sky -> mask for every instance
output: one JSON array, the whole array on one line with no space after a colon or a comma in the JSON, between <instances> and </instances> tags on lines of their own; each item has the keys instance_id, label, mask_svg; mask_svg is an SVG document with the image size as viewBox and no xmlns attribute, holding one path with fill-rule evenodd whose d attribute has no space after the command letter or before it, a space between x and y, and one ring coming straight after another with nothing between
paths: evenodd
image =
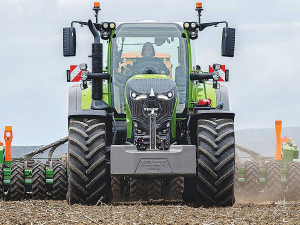
<instances>
[{"instance_id":1,"label":"sky","mask_svg":"<svg viewBox=\"0 0 300 225\"><path fill-rule=\"evenodd\" d=\"M76 26L77 36L77 57L64 58L62 52L62 28L70 26L71 21L76 20L86 21L91 18L94 22L93 1L89 0L53 0L49 1L41 0L0 0L0 19L1 23L0 36L0 142L2 139L2 131L7 124L13 126L13 145L43 145L67 136L68 89L72 84L66 82L66 76L65 72L71 64L75 65L84 62L91 66L91 59L87 56L91 54L92 36L87 27ZM207 28L199 33L199 38L195 41L196 47L197 63L205 70L214 63L225 64L230 71L229 83L224 84L229 88L230 104L230 110L236 113L235 122L235 129L259 128L273 128L275 120L282 120L284 127L300 127L300 94L299 83L300 19L299 15L300 1L292 0L281 1L273 0L258 1L254 0L228 0L224 1L210 0L203 0L202 22L227 21L230 27L236 28L236 49L234 58L227 58L221 57L221 46L222 24L217 28ZM133 22L137 20L157 20L169 22L197 21L197 14L195 10L196 1L187 0L183 1L175 0L171 1L157 0L105 0L100 2L102 9L99 14L99 21Z\"/></svg>"}]
</instances>

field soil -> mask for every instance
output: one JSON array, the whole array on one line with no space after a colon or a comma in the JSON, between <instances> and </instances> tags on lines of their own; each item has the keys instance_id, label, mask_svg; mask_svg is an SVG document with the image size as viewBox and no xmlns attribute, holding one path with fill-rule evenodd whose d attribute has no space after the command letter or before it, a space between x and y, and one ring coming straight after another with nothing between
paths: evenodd
<instances>
[{"instance_id":1,"label":"field soil","mask_svg":"<svg viewBox=\"0 0 300 225\"><path fill-rule=\"evenodd\" d=\"M43 201L33 200L27 200L14 202L10 201L0 201L0 224L208 224L299 224L300 218L300 202L287 202L283 201L254 203L244 202L238 199L236 204L232 207L220 208L207 208L197 207L179 202L167 202L159 201L147 203L143 202L127 203L115 203L110 205L102 204L101 203L97 206L68 205L66 201L57 201L47 200Z\"/></svg>"}]
</instances>

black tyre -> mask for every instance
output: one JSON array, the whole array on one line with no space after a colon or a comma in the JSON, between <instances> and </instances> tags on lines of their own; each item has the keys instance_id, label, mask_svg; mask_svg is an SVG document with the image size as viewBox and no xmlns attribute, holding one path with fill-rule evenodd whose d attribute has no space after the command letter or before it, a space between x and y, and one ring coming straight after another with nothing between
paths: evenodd
<instances>
[{"instance_id":1,"label":"black tyre","mask_svg":"<svg viewBox=\"0 0 300 225\"><path fill-rule=\"evenodd\" d=\"M197 205L202 205L206 207L211 206L231 206L235 203L234 192L234 176L235 150L234 127L233 120L229 119L198 119L197 140L197 188L196 201Z\"/></svg>"},{"instance_id":2,"label":"black tyre","mask_svg":"<svg viewBox=\"0 0 300 225\"><path fill-rule=\"evenodd\" d=\"M161 199L162 194L162 190L161 179L150 179L152 180L148 180L148 200L156 200Z\"/></svg>"},{"instance_id":3,"label":"black tyre","mask_svg":"<svg viewBox=\"0 0 300 225\"><path fill-rule=\"evenodd\" d=\"M287 168L287 173L288 185L287 198L288 200L297 201L300 199L300 162L289 162Z\"/></svg>"},{"instance_id":4,"label":"black tyre","mask_svg":"<svg viewBox=\"0 0 300 225\"><path fill-rule=\"evenodd\" d=\"M52 193L54 201L55 200L66 200L66 197L68 189L68 185L67 168L65 163L63 162L58 162L54 165L53 172L53 188Z\"/></svg>"},{"instance_id":5,"label":"black tyre","mask_svg":"<svg viewBox=\"0 0 300 225\"><path fill-rule=\"evenodd\" d=\"M111 188L113 195L113 201L116 202L117 202L122 200L122 177L117 177L113 176L111 179Z\"/></svg>"},{"instance_id":6,"label":"black tyre","mask_svg":"<svg viewBox=\"0 0 300 225\"><path fill-rule=\"evenodd\" d=\"M182 195L184 187L184 179L185 178L181 177L170 178L170 199L173 200L178 200L182 199Z\"/></svg>"},{"instance_id":7,"label":"black tyre","mask_svg":"<svg viewBox=\"0 0 300 225\"><path fill-rule=\"evenodd\" d=\"M11 176L9 194L10 192L10 200L14 201L23 200L25 197L25 175L24 164L20 162L16 162L11 164Z\"/></svg>"},{"instance_id":8,"label":"black tyre","mask_svg":"<svg viewBox=\"0 0 300 225\"><path fill-rule=\"evenodd\" d=\"M281 186L281 181L280 164L277 162L271 162L267 164L266 169L266 196L268 200L277 200L281 198L282 197Z\"/></svg>"},{"instance_id":9,"label":"black tyre","mask_svg":"<svg viewBox=\"0 0 300 225\"><path fill-rule=\"evenodd\" d=\"M260 190L260 171L257 163L253 162L249 162L245 164L245 178L244 191L247 197L251 198L255 198L258 197Z\"/></svg>"},{"instance_id":10,"label":"black tyre","mask_svg":"<svg viewBox=\"0 0 300 225\"><path fill-rule=\"evenodd\" d=\"M108 198L107 181L110 180L110 174L107 174L106 167L106 129L104 120L96 119L79 118L77 119L71 119L69 126L69 185L68 202L71 204L77 203L88 204L95 204L100 201L107 202Z\"/></svg>"},{"instance_id":11,"label":"black tyre","mask_svg":"<svg viewBox=\"0 0 300 225\"><path fill-rule=\"evenodd\" d=\"M146 185L146 181L142 179L138 179L134 178L130 181L130 201L133 201L146 200L146 195L144 190L145 190Z\"/></svg>"},{"instance_id":12,"label":"black tyre","mask_svg":"<svg viewBox=\"0 0 300 225\"><path fill-rule=\"evenodd\" d=\"M46 172L45 165L39 162L35 162L33 165L32 174L32 199L37 200L42 200L46 199L47 195L46 178Z\"/></svg>"},{"instance_id":13,"label":"black tyre","mask_svg":"<svg viewBox=\"0 0 300 225\"><path fill-rule=\"evenodd\" d=\"M3 185L4 175L3 168L3 164L0 164L0 199L2 199L4 195L4 189Z\"/></svg>"},{"instance_id":14,"label":"black tyre","mask_svg":"<svg viewBox=\"0 0 300 225\"><path fill-rule=\"evenodd\" d=\"M240 188L241 190L238 180L239 177L238 172L238 168L236 164L235 166L234 181L234 188L235 196L237 196L240 192Z\"/></svg>"}]
</instances>

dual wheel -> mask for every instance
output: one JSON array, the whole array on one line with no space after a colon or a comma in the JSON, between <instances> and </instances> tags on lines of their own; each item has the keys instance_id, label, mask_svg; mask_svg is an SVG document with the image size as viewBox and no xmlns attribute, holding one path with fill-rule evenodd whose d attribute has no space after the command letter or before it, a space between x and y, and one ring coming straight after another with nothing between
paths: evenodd
<instances>
[{"instance_id":1,"label":"dual wheel","mask_svg":"<svg viewBox=\"0 0 300 225\"><path fill-rule=\"evenodd\" d=\"M25 184L25 171L23 162L14 162L11 166L11 176L9 192L11 200L15 201L24 199L28 190ZM42 200L46 199L50 191L47 187L46 182L46 170L45 165L39 162L34 162L32 170L32 183L31 187L32 199L38 200ZM61 200L66 199L67 187L67 181L66 164L62 163L63 162L59 162L54 165L53 171L53 184L52 195L53 199L57 200Z\"/></svg>"}]
</instances>

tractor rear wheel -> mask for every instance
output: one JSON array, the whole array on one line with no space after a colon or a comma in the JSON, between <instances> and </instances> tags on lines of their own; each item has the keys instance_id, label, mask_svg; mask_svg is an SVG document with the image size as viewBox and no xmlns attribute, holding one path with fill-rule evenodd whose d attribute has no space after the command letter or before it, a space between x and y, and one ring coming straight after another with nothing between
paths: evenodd
<instances>
[{"instance_id":1,"label":"tractor rear wheel","mask_svg":"<svg viewBox=\"0 0 300 225\"><path fill-rule=\"evenodd\" d=\"M11 173L10 190L9 188L10 196L10 200L14 201L23 200L25 197L25 176L24 163L18 162L14 162L11 166Z\"/></svg>"},{"instance_id":2,"label":"tractor rear wheel","mask_svg":"<svg viewBox=\"0 0 300 225\"><path fill-rule=\"evenodd\" d=\"M42 200L46 199L47 195L46 178L46 170L45 165L39 162L35 162L33 165L32 174L32 199L37 200Z\"/></svg>"},{"instance_id":3,"label":"tractor rear wheel","mask_svg":"<svg viewBox=\"0 0 300 225\"><path fill-rule=\"evenodd\" d=\"M150 179L152 180L148 180L148 200L157 200L161 199L161 194L162 188L161 183L161 179Z\"/></svg>"},{"instance_id":4,"label":"tractor rear wheel","mask_svg":"<svg viewBox=\"0 0 300 225\"><path fill-rule=\"evenodd\" d=\"M184 179L185 178L181 177L170 178L170 199L173 200L178 200L182 199L182 195L184 187Z\"/></svg>"},{"instance_id":5,"label":"tractor rear wheel","mask_svg":"<svg viewBox=\"0 0 300 225\"><path fill-rule=\"evenodd\" d=\"M145 180L141 179L139 179L133 178L130 182L130 201L133 201L146 200L144 192Z\"/></svg>"},{"instance_id":6,"label":"tractor rear wheel","mask_svg":"<svg viewBox=\"0 0 300 225\"><path fill-rule=\"evenodd\" d=\"M266 169L266 196L268 199L269 200L277 200L281 198L281 181L280 164L277 162L271 162L267 164Z\"/></svg>"},{"instance_id":7,"label":"tractor rear wheel","mask_svg":"<svg viewBox=\"0 0 300 225\"><path fill-rule=\"evenodd\" d=\"M105 121L101 119L74 118L70 120L69 133L69 185L68 202L71 204L77 203L88 204L97 204L99 201L108 202L108 187L107 183L111 174L107 174L106 155L106 130Z\"/></svg>"},{"instance_id":8,"label":"tractor rear wheel","mask_svg":"<svg viewBox=\"0 0 300 225\"><path fill-rule=\"evenodd\" d=\"M287 171L288 187L287 196L288 200L296 201L300 199L300 162L289 162L287 167Z\"/></svg>"},{"instance_id":9,"label":"tractor rear wheel","mask_svg":"<svg viewBox=\"0 0 300 225\"><path fill-rule=\"evenodd\" d=\"M118 177L112 176L111 179L111 188L113 195L113 201L116 202L117 202L122 200L122 177Z\"/></svg>"},{"instance_id":10,"label":"tractor rear wheel","mask_svg":"<svg viewBox=\"0 0 300 225\"><path fill-rule=\"evenodd\" d=\"M201 205L206 207L213 206L231 206L235 203L234 192L234 174L235 152L234 125L233 120L229 119L199 119L197 126L197 188L196 201L197 205Z\"/></svg>"},{"instance_id":11,"label":"tractor rear wheel","mask_svg":"<svg viewBox=\"0 0 300 225\"><path fill-rule=\"evenodd\" d=\"M244 189L246 196L250 197L248 198L253 198L258 196L259 195L260 187L260 171L258 166L257 163L253 162L247 162L245 166L245 180Z\"/></svg>"},{"instance_id":12,"label":"tractor rear wheel","mask_svg":"<svg viewBox=\"0 0 300 225\"><path fill-rule=\"evenodd\" d=\"M63 162L58 162L54 165L53 172L53 189L52 193L54 201L55 200L65 200L67 195L68 187L67 169L66 164Z\"/></svg>"}]
</instances>

